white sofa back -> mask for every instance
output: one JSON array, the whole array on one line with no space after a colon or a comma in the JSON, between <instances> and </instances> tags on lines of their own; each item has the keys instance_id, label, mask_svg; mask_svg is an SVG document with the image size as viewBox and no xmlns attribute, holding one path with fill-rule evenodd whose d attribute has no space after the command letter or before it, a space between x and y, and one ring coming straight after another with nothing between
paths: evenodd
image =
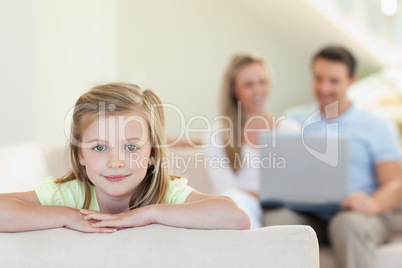
<instances>
[{"instance_id":1,"label":"white sofa back","mask_svg":"<svg viewBox=\"0 0 402 268\"><path fill-rule=\"evenodd\" d=\"M0 267L173 267L226 267L230 268L234 267L311 268L318 268L318 246L314 231L308 226L283 226L262 228L257 230L247 231L195 230L176 228L159 225L152 225L144 227L124 229L112 234L86 234L65 229L57 229L19 233L0 233L0 242L2 246L0 253Z\"/></svg>"},{"instance_id":2,"label":"white sofa back","mask_svg":"<svg viewBox=\"0 0 402 268\"><path fill-rule=\"evenodd\" d=\"M65 160L65 147L61 145L26 143L20 144L0 146L0 193L29 191L34 189L39 186L41 181L43 178L51 175L57 177L63 176L70 168L69 162Z\"/></svg>"}]
</instances>

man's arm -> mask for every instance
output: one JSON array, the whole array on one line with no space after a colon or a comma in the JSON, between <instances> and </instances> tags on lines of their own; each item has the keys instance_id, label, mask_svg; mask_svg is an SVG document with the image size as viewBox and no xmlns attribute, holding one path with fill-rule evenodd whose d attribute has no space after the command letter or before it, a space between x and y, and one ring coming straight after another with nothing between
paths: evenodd
<instances>
[{"instance_id":1,"label":"man's arm","mask_svg":"<svg viewBox=\"0 0 402 268\"><path fill-rule=\"evenodd\" d=\"M394 209L398 206L401 201L402 195L402 177L401 166L399 162L393 161L385 161L377 164L375 168L377 177L379 184L379 189L371 196L379 205L379 209L378 213L383 213Z\"/></svg>"},{"instance_id":2,"label":"man's arm","mask_svg":"<svg viewBox=\"0 0 402 268\"><path fill-rule=\"evenodd\" d=\"M402 199L402 175L400 162L395 161L384 161L375 165L376 176L379 184L378 190L370 196L363 192L356 192L351 195L342 203L342 207L347 208L367 214L372 215L381 214L394 209L398 206Z\"/></svg>"}]
</instances>

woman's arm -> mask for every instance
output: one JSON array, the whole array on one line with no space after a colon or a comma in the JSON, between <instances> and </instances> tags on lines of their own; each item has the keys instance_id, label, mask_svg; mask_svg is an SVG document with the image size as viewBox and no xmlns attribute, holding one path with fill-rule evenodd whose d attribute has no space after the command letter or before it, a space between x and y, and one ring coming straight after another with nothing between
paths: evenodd
<instances>
[{"instance_id":1,"label":"woman's arm","mask_svg":"<svg viewBox=\"0 0 402 268\"><path fill-rule=\"evenodd\" d=\"M40 205L39 201L34 191L29 192L4 194L0 194L0 232L13 232L28 231L64 227L84 232L113 232L113 228L93 228L89 222L82 219L82 216L78 210L72 208L60 206L44 206Z\"/></svg>"},{"instance_id":2,"label":"woman's arm","mask_svg":"<svg viewBox=\"0 0 402 268\"><path fill-rule=\"evenodd\" d=\"M216 196L208 195L193 191L187 198L184 204L159 204L151 205L118 214L109 214L96 212L88 210L80 210L84 214L88 214L83 219L90 220L100 220L92 226L94 227L113 227L120 228L141 226L156 223L177 227L201 229L237 229L242 230L249 229L250 225L249 217L228 197Z\"/></svg>"}]
</instances>

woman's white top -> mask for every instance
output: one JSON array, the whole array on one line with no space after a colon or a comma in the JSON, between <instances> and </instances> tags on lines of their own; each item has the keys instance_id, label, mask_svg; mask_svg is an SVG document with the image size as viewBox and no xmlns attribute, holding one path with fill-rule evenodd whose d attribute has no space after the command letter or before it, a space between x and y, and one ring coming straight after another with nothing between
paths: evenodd
<instances>
[{"instance_id":1,"label":"woman's white top","mask_svg":"<svg viewBox=\"0 0 402 268\"><path fill-rule=\"evenodd\" d=\"M206 150L206 155L204 161L206 161L207 171L211 180L213 188L213 194L220 194L228 189L238 188L259 195L260 191L260 168L259 164L261 160L260 155L260 150L244 143L242 146L242 159L239 161L241 169L236 174L231 167L225 150L222 145L223 143L222 135L213 135L212 132L206 138L205 142L209 144L209 146ZM275 130L279 133L299 133L301 128L297 122L290 119L281 120ZM213 129L220 129L216 127Z\"/></svg>"}]
</instances>

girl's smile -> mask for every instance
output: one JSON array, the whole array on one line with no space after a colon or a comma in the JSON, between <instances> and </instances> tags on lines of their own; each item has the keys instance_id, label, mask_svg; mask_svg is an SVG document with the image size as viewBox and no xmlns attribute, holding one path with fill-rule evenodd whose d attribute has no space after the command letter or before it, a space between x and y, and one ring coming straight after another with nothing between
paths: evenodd
<instances>
[{"instance_id":1,"label":"girl's smile","mask_svg":"<svg viewBox=\"0 0 402 268\"><path fill-rule=\"evenodd\" d=\"M118 182L123 180L129 176L130 175L111 175L105 176L104 174L104 177L108 180L112 182Z\"/></svg>"}]
</instances>

